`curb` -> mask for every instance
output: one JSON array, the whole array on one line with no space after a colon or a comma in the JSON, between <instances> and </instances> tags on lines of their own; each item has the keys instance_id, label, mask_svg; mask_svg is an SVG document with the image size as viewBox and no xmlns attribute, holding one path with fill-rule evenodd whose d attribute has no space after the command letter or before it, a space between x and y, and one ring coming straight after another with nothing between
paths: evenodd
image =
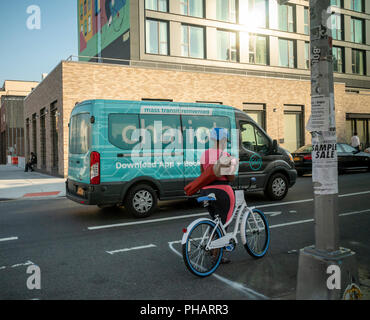
<instances>
[{"instance_id":1,"label":"curb","mask_svg":"<svg viewBox=\"0 0 370 320\"><path fill-rule=\"evenodd\" d=\"M41 196L27 197L23 197L25 196L18 198L0 198L0 203L3 202L20 201L38 200L45 200L58 199L62 199L67 197L65 195L61 195L59 196Z\"/></svg>"}]
</instances>

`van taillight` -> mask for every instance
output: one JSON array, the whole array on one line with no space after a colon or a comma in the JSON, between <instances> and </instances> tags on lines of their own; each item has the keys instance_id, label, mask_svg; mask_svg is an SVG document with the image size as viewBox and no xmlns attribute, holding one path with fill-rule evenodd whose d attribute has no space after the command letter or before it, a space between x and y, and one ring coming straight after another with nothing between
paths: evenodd
<instances>
[{"instance_id":1,"label":"van taillight","mask_svg":"<svg viewBox=\"0 0 370 320\"><path fill-rule=\"evenodd\" d=\"M100 184L100 154L97 152L91 152L90 157L90 184L96 185Z\"/></svg>"}]
</instances>

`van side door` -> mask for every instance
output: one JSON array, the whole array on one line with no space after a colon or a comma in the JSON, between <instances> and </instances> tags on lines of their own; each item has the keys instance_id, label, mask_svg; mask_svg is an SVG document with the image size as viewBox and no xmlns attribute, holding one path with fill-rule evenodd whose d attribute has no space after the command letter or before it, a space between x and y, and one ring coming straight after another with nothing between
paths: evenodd
<instances>
[{"instance_id":1,"label":"van side door","mask_svg":"<svg viewBox=\"0 0 370 320\"><path fill-rule=\"evenodd\" d=\"M182 136L180 115L146 114L140 114L140 124L141 130L145 130L151 140L145 152L148 161L155 164L148 174L159 182L163 191L163 198L183 195L184 183L183 148L183 140Z\"/></svg>"},{"instance_id":2,"label":"van side door","mask_svg":"<svg viewBox=\"0 0 370 320\"><path fill-rule=\"evenodd\" d=\"M253 122L246 120L239 120L240 139L239 168L239 187L249 186L251 177L256 177L256 184L255 188L262 189L265 185L268 174L267 172L271 165L271 156L269 156L271 148L272 142L260 128Z\"/></svg>"}]
</instances>

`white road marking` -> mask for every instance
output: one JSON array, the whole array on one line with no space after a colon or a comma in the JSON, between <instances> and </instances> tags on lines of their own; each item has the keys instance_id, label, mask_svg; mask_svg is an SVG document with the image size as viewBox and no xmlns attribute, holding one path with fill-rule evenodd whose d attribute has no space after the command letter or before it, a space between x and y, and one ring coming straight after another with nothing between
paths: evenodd
<instances>
[{"instance_id":1,"label":"white road marking","mask_svg":"<svg viewBox=\"0 0 370 320\"><path fill-rule=\"evenodd\" d=\"M242 292L246 294L252 298L258 297L262 299L271 299L266 296L255 291L247 287L242 284L232 281L219 275L215 273L211 275L215 277L219 280L227 284L233 288ZM308 219L306 220L302 220L285 223L273 225L270 226L270 229L274 228L278 228L287 226L301 224L310 222L314 222L314 219ZM178 256L182 257L182 254L176 250L172 245L180 243L183 241L181 240L174 241L168 242L170 249ZM364 209L366 210L348 212L339 214L339 216L345 216L363 213L370 212L370 209ZM298 250L291 250L287 253L294 253L298 252Z\"/></svg>"},{"instance_id":2,"label":"white road marking","mask_svg":"<svg viewBox=\"0 0 370 320\"><path fill-rule=\"evenodd\" d=\"M370 192L370 191L362 191L364 192L359 192L346 194L338 195L338 197L348 197L358 195L369 194Z\"/></svg>"},{"instance_id":3,"label":"white road marking","mask_svg":"<svg viewBox=\"0 0 370 320\"><path fill-rule=\"evenodd\" d=\"M203 213L184 215L165 218L153 219L141 221L136 221L132 222L115 224L90 227L86 228L91 231L96 230L111 228L119 227L123 227L135 225L145 224L158 222L175 220L184 219L192 217L196 217L209 215L208 211ZM294 201L281 202L255 206L257 208L264 208L280 206L300 203L311 202L315 200L312 198L310 199L306 199ZM365 191L361 192L353 193L339 195L338 197L347 197L366 194L370 194L370 191Z\"/></svg>"},{"instance_id":4,"label":"white road marking","mask_svg":"<svg viewBox=\"0 0 370 320\"><path fill-rule=\"evenodd\" d=\"M235 282L221 276L215 273L214 273L210 276L213 276L219 280L232 287L233 288L242 292L252 299L256 299L256 297L266 300L271 299L247 287L240 283ZM182 257L182 254L175 249L174 250L173 244L177 243L181 243L181 239L180 241L173 241L168 243L170 248L174 253L180 257Z\"/></svg>"},{"instance_id":5,"label":"white road marking","mask_svg":"<svg viewBox=\"0 0 370 320\"><path fill-rule=\"evenodd\" d=\"M278 216L276 215L280 215L283 213L281 211L278 211L274 212L264 212L265 215L269 215L271 217Z\"/></svg>"},{"instance_id":6,"label":"white road marking","mask_svg":"<svg viewBox=\"0 0 370 320\"><path fill-rule=\"evenodd\" d=\"M23 263L15 264L11 266L4 266L0 267L0 271L1 270L12 268L16 268L24 266L34 265L34 263L33 262L28 260L27 262Z\"/></svg>"},{"instance_id":7,"label":"white road marking","mask_svg":"<svg viewBox=\"0 0 370 320\"><path fill-rule=\"evenodd\" d=\"M370 209L364 209L366 210L356 211L350 212L339 214L339 216L346 216L350 215L363 213L368 212L370 212Z\"/></svg>"},{"instance_id":8,"label":"white road marking","mask_svg":"<svg viewBox=\"0 0 370 320\"><path fill-rule=\"evenodd\" d=\"M18 240L18 237L8 237L10 238L6 238L0 239L0 242L11 241Z\"/></svg>"},{"instance_id":9,"label":"white road marking","mask_svg":"<svg viewBox=\"0 0 370 320\"><path fill-rule=\"evenodd\" d=\"M185 218L201 216L209 214L208 212L206 213L193 214L178 216L165 218L153 219L141 221L137 221L125 223L107 225L91 227L86 228L91 231L92 230L96 230L110 228L118 227L122 227L134 225L146 224L150 223L166 221L181 219L185 219Z\"/></svg>"},{"instance_id":10,"label":"white road marking","mask_svg":"<svg viewBox=\"0 0 370 320\"><path fill-rule=\"evenodd\" d=\"M315 220L313 219L306 219L308 220L303 220L291 222L279 224L273 225L270 226L270 229L275 228L276 228L292 225L300 224L305 223L312 222Z\"/></svg>"},{"instance_id":11,"label":"white road marking","mask_svg":"<svg viewBox=\"0 0 370 320\"><path fill-rule=\"evenodd\" d=\"M153 248L157 246L153 244L148 244L150 245L141 246L130 248L121 249L112 251L105 251L108 253L112 255L118 253L126 252L135 250L139 250L149 248Z\"/></svg>"}]
</instances>

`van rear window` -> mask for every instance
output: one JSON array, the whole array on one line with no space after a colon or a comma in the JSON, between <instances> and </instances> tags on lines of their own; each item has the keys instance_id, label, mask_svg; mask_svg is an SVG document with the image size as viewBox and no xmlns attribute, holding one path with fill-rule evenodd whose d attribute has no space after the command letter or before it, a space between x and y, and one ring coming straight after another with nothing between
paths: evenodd
<instances>
[{"instance_id":1,"label":"van rear window","mask_svg":"<svg viewBox=\"0 0 370 320\"><path fill-rule=\"evenodd\" d=\"M90 113L83 113L75 115L71 118L70 127L70 143L69 141L70 150L69 148L71 154L85 154L89 151L90 147L91 140L90 133Z\"/></svg>"}]
</instances>

